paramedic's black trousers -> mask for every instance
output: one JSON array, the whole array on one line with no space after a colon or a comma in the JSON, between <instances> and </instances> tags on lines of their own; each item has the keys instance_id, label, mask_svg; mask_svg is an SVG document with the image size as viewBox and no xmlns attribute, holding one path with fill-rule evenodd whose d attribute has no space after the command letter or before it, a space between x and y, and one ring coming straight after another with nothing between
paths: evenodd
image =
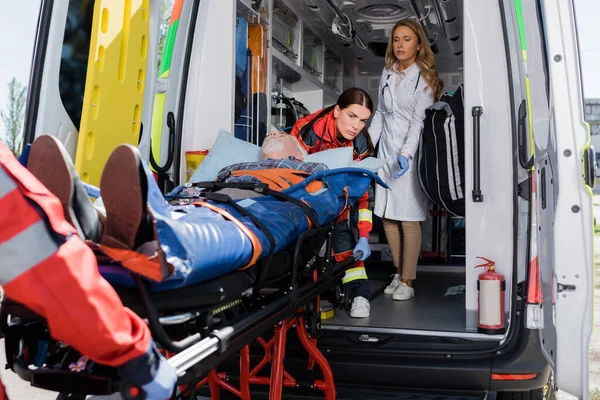
<instances>
[{"instance_id":1,"label":"paramedic's black trousers","mask_svg":"<svg viewBox=\"0 0 600 400\"><path fill-rule=\"evenodd\" d=\"M369 300L371 295L366 272L363 261L358 261L352 267L347 270L342 282L351 300L355 297L361 296ZM332 242L333 252L337 262L343 261L351 255L356 243L354 235L348 226L348 221L343 221L336 224L333 229Z\"/></svg>"}]
</instances>

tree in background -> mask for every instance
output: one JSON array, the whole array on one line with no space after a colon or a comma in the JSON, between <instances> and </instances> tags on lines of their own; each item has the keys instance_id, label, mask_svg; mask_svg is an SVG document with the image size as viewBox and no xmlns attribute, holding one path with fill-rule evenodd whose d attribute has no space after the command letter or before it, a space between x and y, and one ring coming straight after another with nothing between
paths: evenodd
<instances>
[{"instance_id":1,"label":"tree in background","mask_svg":"<svg viewBox=\"0 0 600 400\"><path fill-rule=\"evenodd\" d=\"M20 151L23 127L24 123L24 116L26 101L26 88L13 77L7 86L9 90L8 108L7 112L0 111L0 115L5 127L5 145L17 156Z\"/></svg>"},{"instance_id":2,"label":"tree in background","mask_svg":"<svg viewBox=\"0 0 600 400\"><path fill-rule=\"evenodd\" d=\"M161 69L160 68L160 64L167 36L169 25L170 18L172 13L173 5L173 0L163 0L161 5L160 18L160 23L159 40L158 47L157 70Z\"/></svg>"}]
</instances>

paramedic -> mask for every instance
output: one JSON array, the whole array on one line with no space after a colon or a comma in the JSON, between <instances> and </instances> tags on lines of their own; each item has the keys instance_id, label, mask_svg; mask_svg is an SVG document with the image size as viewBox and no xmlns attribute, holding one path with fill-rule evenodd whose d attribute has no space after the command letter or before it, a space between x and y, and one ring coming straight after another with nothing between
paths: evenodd
<instances>
[{"instance_id":1,"label":"paramedic","mask_svg":"<svg viewBox=\"0 0 600 400\"><path fill-rule=\"evenodd\" d=\"M157 351L148 328L140 318L124 306L110 284L99 275L95 256L92 251L78 236L74 227L65 221L60 201L26 169L0 141L0 258L2 262L0 269L0 284L9 298L23 304L46 319L53 338L67 343L92 360L101 364L117 367L121 378L142 387L147 394L147 399L162 400L170 398L177 379L175 371ZM0 384L0 400L7 399L3 385Z\"/></svg>"},{"instance_id":2,"label":"paramedic","mask_svg":"<svg viewBox=\"0 0 600 400\"><path fill-rule=\"evenodd\" d=\"M373 104L371 98L364 90L357 88L349 88L340 95L336 105L330 106L298 120L292 129L291 135L297 137L302 147L310 154L334 148L347 147L353 147L353 159L358 160L374 155L374 147L365 126L373 110ZM333 249L336 261L342 261L358 250L363 251L363 257L347 271L342 281L351 300L350 317L363 318L370 316L370 291L367 274L363 262L370 254L368 239L372 226L372 212L369 208L368 191L358 200L359 215L358 226L359 238L357 243L348 225L348 211L344 212L337 221L334 230Z\"/></svg>"},{"instance_id":3,"label":"paramedic","mask_svg":"<svg viewBox=\"0 0 600 400\"><path fill-rule=\"evenodd\" d=\"M385 294L392 294L393 300L408 300L414 296L413 281L416 277L416 268L421 246L421 234L420 221L425 220L429 204L427 197L421 190L418 182L417 169L413 164L423 126L425 111L440 95L443 85L434 64L434 56L424 32L418 22L411 20L402 20L395 24L388 42L385 58L385 63L378 91L378 105L369 129L375 144L380 140L377 158L390 160L379 171L379 175L391 190L385 190L381 187L376 187L374 211L376 215L382 218L386 238L390 246L393 262L397 272L389 286L385 288Z\"/></svg>"}]
</instances>

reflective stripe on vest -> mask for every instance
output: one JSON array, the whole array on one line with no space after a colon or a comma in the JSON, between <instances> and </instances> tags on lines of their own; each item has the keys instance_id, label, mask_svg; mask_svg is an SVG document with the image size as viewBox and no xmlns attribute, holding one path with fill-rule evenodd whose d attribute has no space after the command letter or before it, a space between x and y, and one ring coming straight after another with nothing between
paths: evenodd
<instances>
[{"instance_id":1,"label":"reflective stripe on vest","mask_svg":"<svg viewBox=\"0 0 600 400\"><path fill-rule=\"evenodd\" d=\"M9 193L17 188L16 184L15 183L6 173L3 169L0 169L0 199Z\"/></svg>"},{"instance_id":2,"label":"reflective stripe on vest","mask_svg":"<svg viewBox=\"0 0 600 400\"><path fill-rule=\"evenodd\" d=\"M67 237L75 230L64 219L55 221L56 225L60 230L57 237L51 234L53 230L49 223L56 217L62 217L62 208L58 199L54 196L34 177L19 163L5 146L0 145L0 259L4 268L0 268L0 284L5 285L50 257L59 250L58 236Z\"/></svg>"},{"instance_id":3,"label":"reflective stripe on vest","mask_svg":"<svg viewBox=\"0 0 600 400\"><path fill-rule=\"evenodd\" d=\"M364 266L360 266L362 267L349 268L351 269L346 270L345 275L342 280L342 283L345 284L352 281L359 280L368 279L368 277L365 269Z\"/></svg>"},{"instance_id":4,"label":"reflective stripe on vest","mask_svg":"<svg viewBox=\"0 0 600 400\"><path fill-rule=\"evenodd\" d=\"M0 257L2 264L10 268L0 268L0 284L6 284L35 266L55 253L58 249L57 244L48 233L48 229L44 221L40 220L19 233L10 239L0 243Z\"/></svg>"},{"instance_id":5,"label":"reflective stripe on vest","mask_svg":"<svg viewBox=\"0 0 600 400\"><path fill-rule=\"evenodd\" d=\"M359 216L358 220L359 222L363 222L363 221L372 223L372 211L367 209L363 209L359 210Z\"/></svg>"},{"instance_id":6,"label":"reflective stripe on vest","mask_svg":"<svg viewBox=\"0 0 600 400\"><path fill-rule=\"evenodd\" d=\"M39 206L39 212L32 207L24 207L20 212L31 220L37 221L40 215L44 215L50 223L52 230L62 236L67 237L76 232L74 227L65 221L62 206L59 200L40 182L24 167L23 167L6 146L0 143L0 163L7 174L9 179L17 185L19 194L28 201L31 201ZM30 216L34 215L35 219Z\"/></svg>"}]
</instances>

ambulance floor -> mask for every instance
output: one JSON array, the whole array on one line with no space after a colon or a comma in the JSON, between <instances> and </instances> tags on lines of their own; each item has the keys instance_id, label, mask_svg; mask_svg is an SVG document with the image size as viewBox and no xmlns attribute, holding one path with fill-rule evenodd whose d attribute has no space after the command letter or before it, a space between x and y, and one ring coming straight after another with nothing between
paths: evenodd
<instances>
[{"instance_id":1,"label":"ambulance floor","mask_svg":"<svg viewBox=\"0 0 600 400\"><path fill-rule=\"evenodd\" d=\"M464 287L464 273L450 272L419 272L417 279L414 284L415 292L415 297L407 301L392 301L392 295L380 294L371 300L371 309L369 318L360 319L350 318L347 312L336 308L334 317L322 320L323 329L340 329L344 326L380 328L387 329L401 329L458 332L466 332L465 300ZM379 281L371 284L383 284L387 285L389 281Z\"/></svg>"}]
</instances>

